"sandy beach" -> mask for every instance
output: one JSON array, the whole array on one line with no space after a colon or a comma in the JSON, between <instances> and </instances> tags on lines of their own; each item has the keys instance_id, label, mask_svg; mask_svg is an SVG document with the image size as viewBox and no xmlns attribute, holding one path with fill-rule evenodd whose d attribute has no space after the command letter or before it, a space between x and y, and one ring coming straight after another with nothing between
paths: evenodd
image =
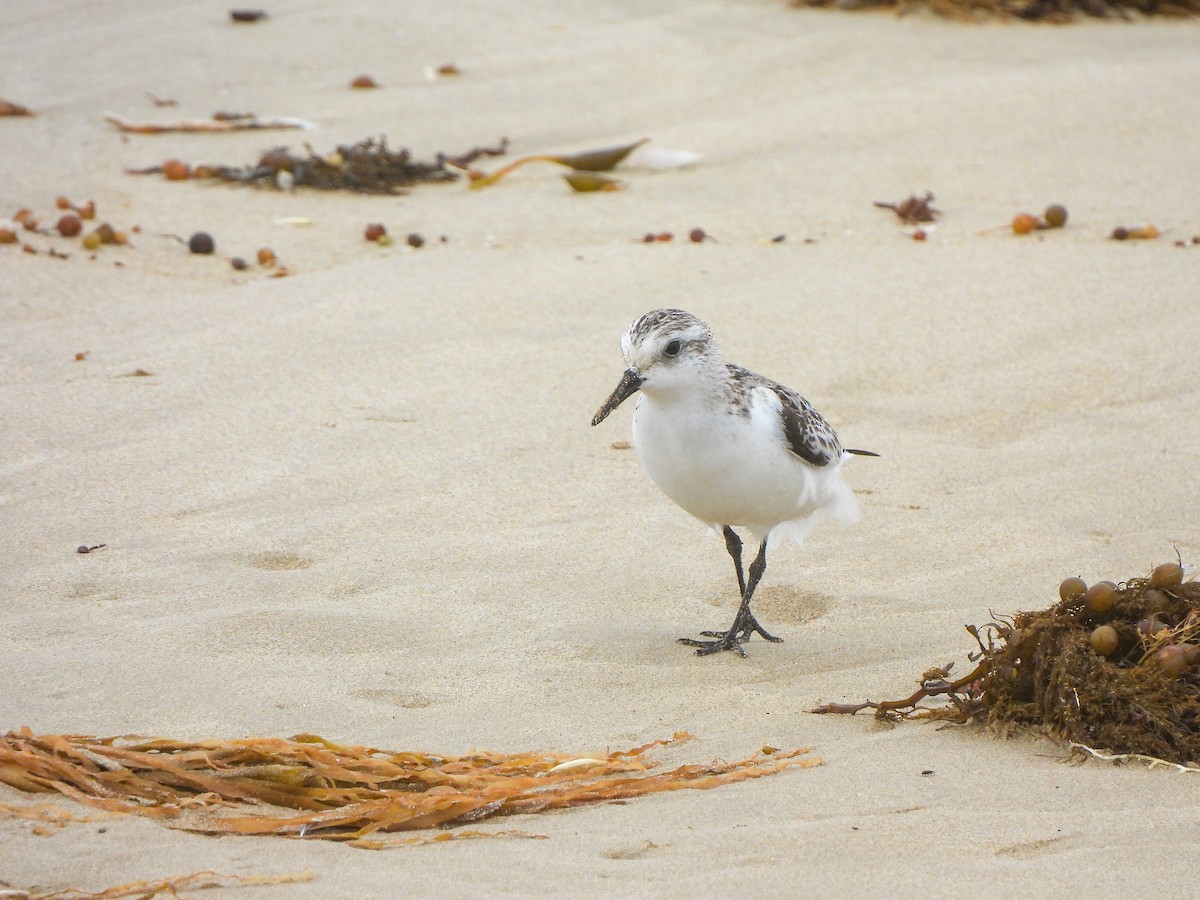
<instances>
[{"instance_id":1,"label":"sandy beach","mask_svg":"<svg viewBox=\"0 0 1200 900\"><path fill-rule=\"evenodd\" d=\"M466 840L371 853L321 841L196 836L133 816L36 833L27 819L0 813L0 889L89 889L207 869L250 876L312 871L307 884L205 890L203 897L748 896L1121 896L1192 891L1200 832L1195 776L1096 762L1070 766L1066 750L1036 737L809 714L818 703L905 696L925 669L954 659L961 672L973 643L963 626L1051 604L1063 576L1121 580L1176 557L1200 560L1195 501L1200 483L1200 363L1192 345L1200 324L1199 22L1085 22L1059 27L789 9L783 2L290 2L252 26L231 24L228 3L16 2L0 6L1 97L33 108L36 117L0 119L0 217L25 206L52 223L56 196L90 201L132 244L87 254L76 239L22 234L39 253L0 246L0 603L4 626L0 730L201 739L316 733L335 741L401 750L607 751L690 731L693 740L654 753L665 765L746 757L763 747L811 747L824 765L724 787L480 823L480 830L520 829L549 839ZM709 321L729 358L799 390L832 422L846 444L882 454L847 466L864 515L853 528L818 527L804 549L775 552L754 606L760 621L786 641L700 659L674 640L731 621L737 590L723 544L659 493L628 448L631 403L594 429L588 423L621 374L620 335L633 318L655 307L682 307ZM269 190L124 173L168 160L246 165L274 145L320 152L379 134L422 159L510 140L508 156L475 162L488 171L521 154L576 152L638 140L704 157L682 170L617 169L623 191L573 194L554 165L529 165L483 191L459 183L419 185L401 196ZM311 119L316 130L126 136L104 120L207 118L220 109ZM942 214L922 242L879 202L928 192ZM1016 237L1008 221L1056 202L1070 209L1067 227ZM197 256L168 236L210 232L217 253ZM1112 228L1151 223L1160 239L1109 241ZM362 240L365 224L381 221L398 240L386 248ZM72 802L0 788L4 805ZM259 247L274 249L286 278L252 263ZM350 90L361 73L382 87Z\"/></svg>"}]
</instances>

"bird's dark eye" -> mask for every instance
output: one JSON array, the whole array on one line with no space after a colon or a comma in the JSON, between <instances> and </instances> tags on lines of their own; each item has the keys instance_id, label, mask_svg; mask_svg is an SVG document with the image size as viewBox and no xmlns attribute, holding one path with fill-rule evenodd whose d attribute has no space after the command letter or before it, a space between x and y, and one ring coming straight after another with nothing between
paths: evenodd
<instances>
[{"instance_id":1,"label":"bird's dark eye","mask_svg":"<svg viewBox=\"0 0 1200 900\"><path fill-rule=\"evenodd\" d=\"M668 357L674 357L678 355L681 349L681 343L677 338L667 343L664 348L664 354Z\"/></svg>"}]
</instances>

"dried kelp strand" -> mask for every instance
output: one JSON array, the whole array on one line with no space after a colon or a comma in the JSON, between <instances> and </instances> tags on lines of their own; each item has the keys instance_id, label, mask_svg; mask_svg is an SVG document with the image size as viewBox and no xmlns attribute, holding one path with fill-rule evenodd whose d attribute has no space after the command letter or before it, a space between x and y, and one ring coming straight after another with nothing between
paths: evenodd
<instances>
[{"instance_id":1,"label":"dried kelp strand","mask_svg":"<svg viewBox=\"0 0 1200 900\"><path fill-rule=\"evenodd\" d=\"M649 750L688 739L684 732L627 750L584 756L541 752L510 754L480 751L454 756L340 745L315 736L189 742L133 737L96 738L77 735L35 735L24 728L0 738L0 781L28 792L58 792L97 808L168 818L173 827L206 833L277 835L357 842L377 833L473 823L493 816L529 813L681 789L707 789L792 768L821 764L804 749L760 754L741 761L686 765L653 775ZM261 804L292 812L263 812Z\"/></svg>"}]
</instances>

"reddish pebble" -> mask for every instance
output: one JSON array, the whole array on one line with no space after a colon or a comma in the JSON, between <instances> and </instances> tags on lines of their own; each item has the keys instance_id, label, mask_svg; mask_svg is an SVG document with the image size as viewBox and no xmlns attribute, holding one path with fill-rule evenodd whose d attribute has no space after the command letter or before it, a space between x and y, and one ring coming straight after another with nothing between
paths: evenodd
<instances>
[{"instance_id":1,"label":"reddish pebble","mask_svg":"<svg viewBox=\"0 0 1200 900\"><path fill-rule=\"evenodd\" d=\"M165 177L169 180L187 180L191 175L190 167L185 163L178 159L169 159L163 163L162 169Z\"/></svg>"},{"instance_id":2,"label":"reddish pebble","mask_svg":"<svg viewBox=\"0 0 1200 900\"><path fill-rule=\"evenodd\" d=\"M375 242L381 237L387 234L386 227L381 223L369 223L364 230L364 240Z\"/></svg>"},{"instance_id":3,"label":"reddish pebble","mask_svg":"<svg viewBox=\"0 0 1200 900\"><path fill-rule=\"evenodd\" d=\"M704 242L708 236L704 230L704 229L698 227L692 229L689 233L689 239L691 242L700 243Z\"/></svg>"},{"instance_id":4,"label":"reddish pebble","mask_svg":"<svg viewBox=\"0 0 1200 900\"><path fill-rule=\"evenodd\" d=\"M419 248L423 246L425 242L425 240L421 234L414 232L407 235L406 241L409 246L415 248Z\"/></svg>"},{"instance_id":5,"label":"reddish pebble","mask_svg":"<svg viewBox=\"0 0 1200 900\"><path fill-rule=\"evenodd\" d=\"M56 224L56 228L61 235L65 237L72 237L78 235L82 229L82 223L78 216L71 214L61 216Z\"/></svg>"}]
</instances>

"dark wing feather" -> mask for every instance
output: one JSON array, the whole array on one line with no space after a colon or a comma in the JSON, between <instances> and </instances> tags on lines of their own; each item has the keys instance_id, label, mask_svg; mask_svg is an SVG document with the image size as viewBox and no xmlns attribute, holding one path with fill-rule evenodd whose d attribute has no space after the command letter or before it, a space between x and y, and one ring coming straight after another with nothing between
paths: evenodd
<instances>
[{"instance_id":1,"label":"dark wing feather","mask_svg":"<svg viewBox=\"0 0 1200 900\"><path fill-rule=\"evenodd\" d=\"M843 450L837 435L833 429L805 398L785 386L738 366L727 365L734 380L749 382L772 391L780 399L782 424L785 437L792 452L805 461L815 466L822 467L840 460Z\"/></svg>"}]
</instances>

